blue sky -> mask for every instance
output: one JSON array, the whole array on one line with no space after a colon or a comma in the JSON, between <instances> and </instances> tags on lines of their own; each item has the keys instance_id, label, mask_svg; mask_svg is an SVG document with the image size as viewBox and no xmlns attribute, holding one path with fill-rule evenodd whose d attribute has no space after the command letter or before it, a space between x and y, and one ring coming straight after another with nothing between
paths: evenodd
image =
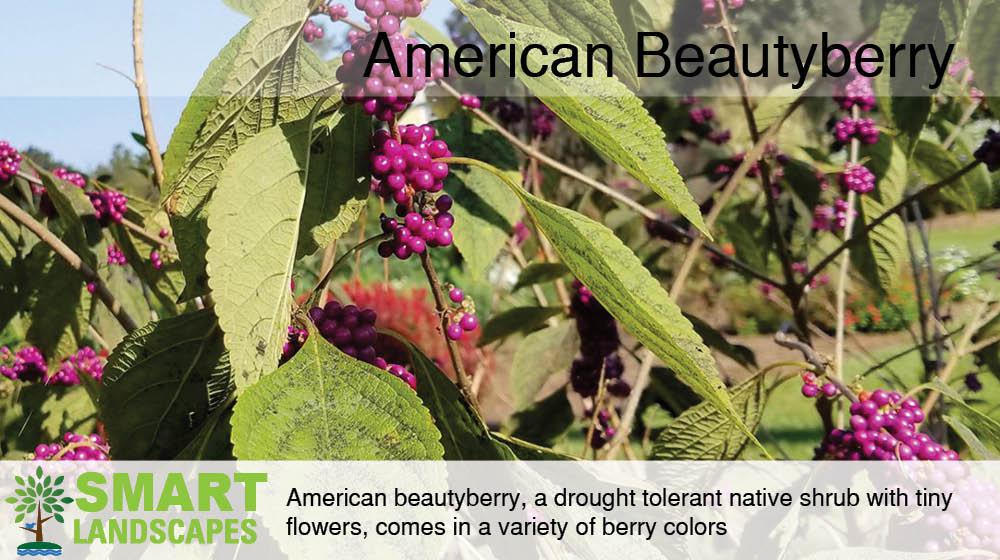
<instances>
[{"instance_id":1,"label":"blue sky","mask_svg":"<svg viewBox=\"0 0 1000 560\"><path fill-rule=\"evenodd\" d=\"M56 157L84 171L108 159L115 144L122 143L138 149L129 133L142 130L133 86L128 80L98 65L102 63L132 75L131 2L124 0L91 2L4 2L4 21L0 24L5 46L5 78L0 86L0 138L20 147L34 145L52 152ZM191 92L209 62L248 19L226 7L221 0L146 0L145 34L146 70L157 137L164 148ZM448 0L433 0L425 16L438 25L452 9Z\"/></svg>"}]
</instances>

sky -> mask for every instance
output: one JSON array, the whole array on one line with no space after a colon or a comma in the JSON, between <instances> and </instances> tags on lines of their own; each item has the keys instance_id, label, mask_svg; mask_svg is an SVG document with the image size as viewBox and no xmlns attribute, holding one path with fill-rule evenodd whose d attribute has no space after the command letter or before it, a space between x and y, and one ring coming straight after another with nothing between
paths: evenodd
<instances>
[{"instance_id":1,"label":"sky","mask_svg":"<svg viewBox=\"0 0 1000 560\"><path fill-rule=\"evenodd\" d=\"M57 158L86 173L109 158L116 143L140 150L130 133L143 131L133 84L99 63L132 75L131 22L131 2L124 0L89 2L6 1L0 29L5 45L5 77L0 86L0 138L21 149L31 145L47 150ZM145 0L145 64L154 124L160 146L164 149L191 92L211 60L248 19L225 6L221 0ZM433 0L424 17L439 26L451 9L449 0Z\"/></svg>"}]
</instances>

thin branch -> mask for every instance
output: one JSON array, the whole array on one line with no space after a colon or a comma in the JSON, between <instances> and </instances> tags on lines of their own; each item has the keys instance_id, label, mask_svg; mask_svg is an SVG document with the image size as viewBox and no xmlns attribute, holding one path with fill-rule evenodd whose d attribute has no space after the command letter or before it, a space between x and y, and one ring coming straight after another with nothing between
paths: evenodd
<instances>
[{"instance_id":1,"label":"thin branch","mask_svg":"<svg viewBox=\"0 0 1000 560\"><path fill-rule=\"evenodd\" d=\"M810 345L790 337L785 331L780 331L774 334L774 342L778 345L793 350L799 351L803 356L805 360L814 366L816 372L825 372L827 379L836 386L841 393L852 402L857 402L857 397L853 391L837 376L830 372L830 361L827 357L819 355Z\"/></svg>"},{"instance_id":2,"label":"thin branch","mask_svg":"<svg viewBox=\"0 0 1000 560\"><path fill-rule=\"evenodd\" d=\"M134 84L138 97L147 150L149 153L154 172L154 184L162 192L164 176L164 166L155 132L150 109L148 89L145 76L144 61L143 32L143 0L133 0L133 50L135 75Z\"/></svg>"},{"instance_id":3,"label":"thin branch","mask_svg":"<svg viewBox=\"0 0 1000 560\"><path fill-rule=\"evenodd\" d=\"M128 81L134 86L136 85L136 80L122 71L110 66L99 62L95 63L100 67L119 75Z\"/></svg>"},{"instance_id":4,"label":"thin branch","mask_svg":"<svg viewBox=\"0 0 1000 560\"><path fill-rule=\"evenodd\" d=\"M176 252L176 248L170 243L148 232L141 226L127 219L123 219L121 225L135 234L151 245L158 246L171 251Z\"/></svg>"},{"instance_id":5,"label":"thin branch","mask_svg":"<svg viewBox=\"0 0 1000 560\"><path fill-rule=\"evenodd\" d=\"M75 270L81 274L86 281L94 285L95 293L102 302L117 320L126 332L131 332L137 328L137 324L111 293L96 272L83 262L80 256L76 253L54 234L5 196L0 195L0 209L19 222L38 237L42 241L48 245Z\"/></svg>"},{"instance_id":6,"label":"thin branch","mask_svg":"<svg viewBox=\"0 0 1000 560\"><path fill-rule=\"evenodd\" d=\"M837 378L843 378L844 366L844 345L846 314L846 291L850 266L850 250L845 250L842 255L837 283L835 287L836 317L835 350L834 370ZM849 190L847 198L847 210L844 231L844 244L850 243L856 214L857 196L855 190ZM850 164L856 164L859 156L860 140L856 137L851 139L849 160ZM852 112L852 117L858 119L860 112L859 108L855 106Z\"/></svg>"}]
</instances>

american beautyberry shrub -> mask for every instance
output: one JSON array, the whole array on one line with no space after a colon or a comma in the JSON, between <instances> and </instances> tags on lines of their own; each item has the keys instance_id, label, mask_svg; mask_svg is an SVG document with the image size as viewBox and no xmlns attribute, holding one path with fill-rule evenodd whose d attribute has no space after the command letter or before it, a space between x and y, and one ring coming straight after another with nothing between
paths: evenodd
<instances>
[{"instance_id":1,"label":"american beautyberry shrub","mask_svg":"<svg viewBox=\"0 0 1000 560\"><path fill-rule=\"evenodd\" d=\"M931 436L919 432L918 426L924 419L924 414L915 398L904 396L898 392L879 389L869 393L863 391L850 407L850 429L835 429L826 435L816 450L815 459L830 460L878 460L882 461L897 460L959 460L958 454L936 442Z\"/></svg>"},{"instance_id":2,"label":"american beautyberry shrub","mask_svg":"<svg viewBox=\"0 0 1000 560\"><path fill-rule=\"evenodd\" d=\"M625 368L617 352L621 343L616 320L611 315L596 299L587 287L576 281L573 286L574 292L571 301L571 309L580 338L580 356L572 363L570 371L570 382L574 391L584 398L596 397L599 391L602 372L606 383L607 392L613 396L626 398L632 389L622 377Z\"/></svg>"},{"instance_id":3,"label":"american beautyberry shrub","mask_svg":"<svg viewBox=\"0 0 1000 560\"><path fill-rule=\"evenodd\" d=\"M51 385L75 386L81 384L83 376L88 376L99 382L103 379L104 357L99 354L91 347L82 347L75 353L64 360L54 374L47 377L45 383Z\"/></svg>"},{"instance_id":4,"label":"american beautyberry shrub","mask_svg":"<svg viewBox=\"0 0 1000 560\"><path fill-rule=\"evenodd\" d=\"M33 346L28 346L14 352L5 345L0 350L0 375L16 381L36 382L45 378L48 372L48 367L45 359L40 350Z\"/></svg>"},{"instance_id":5,"label":"american beautyberry shrub","mask_svg":"<svg viewBox=\"0 0 1000 560\"><path fill-rule=\"evenodd\" d=\"M19 173L22 161L22 157L19 152L6 141L0 141L0 183L6 183Z\"/></svg>"},{"instance_id":6,"label":"american beautyberry shrub","mask_svg":"<svg viewBox=\"0 0 1000 560\"><path fill-rule=\"evenodd\" d=\"M28 460L47 461L57 460L64 461L110 461L110 449L103 437L98 434L85 435L68 432L63 437L61 442L46 444L40 444L35 448L34 452L28 456Z\"/></svg>"}]
</instances>

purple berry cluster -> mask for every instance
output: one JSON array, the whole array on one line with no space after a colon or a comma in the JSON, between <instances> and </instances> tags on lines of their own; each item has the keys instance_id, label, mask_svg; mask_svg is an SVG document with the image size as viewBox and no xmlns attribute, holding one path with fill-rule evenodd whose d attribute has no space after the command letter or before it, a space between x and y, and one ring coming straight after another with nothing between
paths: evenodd
<instances>
[{"instance_id":1,"label":"purple berry cluster","mask_svg":"<svg viewBox=\"0 0 1000 560\"><path fill-rule=\"evenodd\" d=\"M468 94L462 94L459 99L461 105L466 108L471 109L480 109L482 106L482 102L480 98L474 95Z\"/></svg>"},{"instance_id":2,"label":"purple berry cluster","mask_svg":"<svg viewBox=\"0 0 1000 560\"><path fill-rule=\"evenodd\" d=\"M807 398L833 398L840 394L839 390L833 383L827 382L820 385L816 375L811 372L804 372L802 376L803 385L801 389L801 394Z\"/></svg>"},{"instance_id":3,"label":"purple berry cluster","mask_svg":"<svg viewBox=\"0 0 1000 560\"><path fill-rule=\"evenodd\" d=\"M845 190L852 191L861 195L869 193L875 189L875 176L868 168L861 164L848 162L845 167L839 178L840 185Z\"/></svg>"},{"instance_id":4,"label":"purple berry cluster","mask_svg":"<svg viewBox=\"0 0 1000 560\"><path fill-rule=\"evenodd\" d=\"M857 119L846 117L836 123L834 129L834 135L838 143L845 144L853 138L857 138L861 143L871 145L877 143L879 138L879 132L874 122L871 118L861 118Z\"/></svg>"},{"instance_id":5,"label":"purple berry cluster","mask_svg":"<svg viewBox=\"0 0 1000 560\"><path fill-rule=\"evenodd\" d=\"M542 140L546 139L554 132L557 117L554 112L542 103L538 103L531 109L531 127L532 135Z\"/></svg>"},{"instance_id":6,"label":"purple berry cluster","mask_svg":"<svg viewBox=\"0 0 1000 560\"><path fill-rule=\"evenodd\" d=\"M53 169L52 173L56 178L69 183L81 189L86 188L86 179L79 173L70 171L61 167L59 168Z\"/></svg>"},{"instance_id":7,"label":"purple berry cluster","mask_svg":"<svg viewBox=\"0 0 1000 560\"><path fill-rule=\"evenodd\" d=\"M48 372L48 367L45 359L40 350L33 346L25 347L15 352L4 346L0 348L0 375L16 381L31 382L36 382L44 379Z\"/></svg>"},{"instance_id":8,"label":"purple berry cluster","mask_svg":"<svg viewBox=\"0 0 1000 560\"><path fill-rule=\"evenodd\" d=\"M861 393L858 401L851 404L850 430L833 429L823 440L816 450L815 459L836 460L878 460L882 461L897 460L959 460L957 452L947 449L936 442L928 434L919 433L917 427L924 419L924 414L918 402L913 397L905 397L898 392L879 389L871 393Z\"/></svg>"},{"instance_id":9,"label":"purple berry cluster","mask_svg":"<svg viewBox=\"0 0 1000 560\"><path fill-rule=\"evenodd\" d=\"M106 441L98 434L85 435L68 432L62 437L62 443L42 444L36 446L33 454L29 455L28 460L48 461L52 460L71 461L110 461L110 451Z\"/></svg>"},{"instance_id":10,"label":"purple berry cluster","mask_svg":"<svg viewBox=\"0 0 1000 560\"><path fill-rule=\"evenodd\" d=\"M729 130L715 129L715 121L716 115L714 109L708 106L702 105L700 99L694 96L686 96L680 100L680 105L688 107L687 111L690 123L689 130L698 137L717 145L722 145L726 143L733 137ZM683 136L678 136L674 141L679 144L689 144L688 139Z\"/></svg>"},{"instance_id":11,"label":"purple berry cluster","mask_svg":"<svg viewBox=\"0 0 1000 560\"><path fill-rule=\"evenodd\" d=\"M19 152L6 141L0 141L0 183L5 183L17 175L20 169L22 158Z\"/></svg>"},{"instance_id":12,"label":"purple berry cluster","mask_svg":"<svg viewBox=\"0 0 1000 560\"><path fill-rule=\"evenodd\" d=\"M974 156L977 160L986 164L989 171L994 172L1000 169L1000 132L991 129L986 132L984 142L974 151ZM1 149L3 144L0 144ZM3 176L0 176L1 181Z\"/></svg>"},{"instance_id":13,"label":"purple berry cluster","mask_svg":"<svg viewBox=\"0 0 1000 560\"><path fill-rule=\"evenodd\" d=\"M505 98L500 98L492 100L487 108L490 113L495 114L498 119L505 128L509 128L521 122L525 116L525 111L523 105Z\"/></svg>"},{"instance_id":14,"label":"purple berry cluster","mask_svg":"<svg viewBox=\"0 0 1000 560\"><path fill-rule=\"evenodd\" d=\"M325 33L323 28L311 20L307 20L304 25L303 30L303 40L308 43L310 43L323 38Z\"/></svg>"},{"instance_id":15,"label":"purple berry cluster","mask_svg":"<svg viewBox=\"0 0 1000 560\"><path fill-rule=\"evenodd\" d=\"M97 220L102 226L106 227L114 223L121 223L128 209L128 198L122 193L111 190L96 192L88 192L87 194L93 206Z\"/></svg>"},{"instance_id":16,"label":"purple berry cluster","mask_svg":"<svg viewBox=\"0 0 1000 560\"><path fill-rule=\"evenodd\" d=\"M447 312L448 321L448 325L446 329L446 335L450 340L459 341L464 337L465 333L474 331L478 328L479 324L478 318L475 312L475 306L473 300L465 295L462 289L450 285L448 295L449 299L455 306Z\"/></svg>"},{"instance_id":17,"label":"purple berry cluster","mask_svg":"<svg viewBox=\"0 0 1000 560\"><path fill-rule=\"evenodd\" d=\"M107 264L113 266L123 266L127 264L127 258L117 244L110 244L107 249Z\"/></svg>"},{"instance_id":18,"label":"purple berry cluster","mask_svg":"<svg viewBox=\"0 0 1000 560\"><path fill-rule=\"evenodd\" d=\"M309 319L316 327L320 335L347 355L385 370L407 383L412 389L416 389L416 377L401 365L389 363L377 353L375 346L378 336L375 326L378 314L372 309L362 309L352 304L344 305L335 300L331 300L322 307L313 307L308 313ZM307 330L292 326L288 331L288 340L283 348L282 363L290 359L301 347L308 336Z\"/></svg>"},{"instance_id":19,"label":"purple berry cluster","mask_svg":"<svg viewBox=\"0 0 1000 560\"><path fill-rule=\"evenodd\" d=\"M444 65L436 60L430 69L426 68L424 57L416 51L409 57L408 47L417 43L416 39L407 39L400 32L402 18L419 16L423 9L420 0L355 0L355 6L366 14L365 19L371 30L365 33L353 29L348 33L349 49L343 56L343 63L337 71L337 78L346 85L344 98L347 103L361 103L365 112L385 122L394 121L396 115L407 109L420 91L424 89L430 79L438 79L444 76ZM391 64L379 62L374 64L367 78L364 73L371 57L391 55L399 71L399 77L394 72ZM386 33L390 52L386 53L378 41L379 33Z\"/></svg>"},{"instance_id":20,"label":"purple berry cluster","mask_svg":"<svg viewBox=\"0 0 1000 560\"><path fill-rule=\"evenodd\" d=\"M72 386L81 384L83 375L89 376L99 382L101 381L103 374L104 361L92 347L82 347L75 353L63 361L56 373L46 378L46 384Z\"/></svg>"},{"instance_id":21,"label":"purple berry cluster","mask_svg":"<svg viewBox=\"0 0 1000 560\"><path fill-rule=\"evenodd\" d=\"M430 125L409 125L398 128L399 138L393 138L390 131L380 130L373 135L372 142L371 167L373 182L372 189L386 200L391 200L408 210L412 205L415 197L420 193L439 193L443 188L445 179L449 173L449 166L445 163L433 161L438 158L448 157L452 154L446 142L436 138L436 130Z\"/></svg>"},{"instance_id":22,"label":"purple berry cluster","mask_svg":"<svg viewBox=\"0 0 1000 560\"><path fill-rule=\"evenodd\" d=\"M573 361L570 372L570 382L573 390L585 398L594 397L598 394L602 370L604 375L607 393L616 397L627 397L631 391L630 385L622 378L624 366L618 354L620 339L616 321L611 315L596 299L587 287L578 281L574 283L574 292L571 302L571 308L580 338L580 357Z\"/></svg>"}]
</instances>

